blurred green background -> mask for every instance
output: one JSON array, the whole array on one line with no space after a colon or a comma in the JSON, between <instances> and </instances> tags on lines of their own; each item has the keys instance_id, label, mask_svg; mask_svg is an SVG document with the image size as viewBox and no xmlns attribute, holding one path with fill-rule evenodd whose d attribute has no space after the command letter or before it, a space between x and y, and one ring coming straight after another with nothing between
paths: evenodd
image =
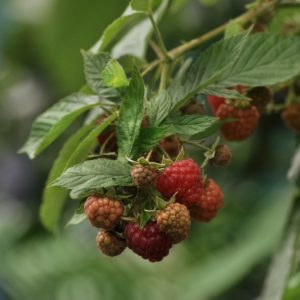
<instances>
[{"instance_id":1,"label":"blurred green background","mask_svg":"<svg viewBox=\"0 0 300 300\"><path fill-rule=\"evenodd\" d=\"M231 166L223 169L210 168L209 172L223 188L225 196L224 206L218 217L209 224L195 224L188 240L172 250L170 255L160 264L152 264L127 251L120 257L112 259L100 255L95 246L95 231L85 223L67 229L58 237L53 237L43 229L38 220L38 209L45 180L54 158L65 137L61 138L40 157L33 161L16 152L25 141L32 122L37 115L61 97L78 89L83 83L82 61L79 49L88 49L99 37L103 29L124 10L129 2L122 0L0 0L0 228L0 300L14 299L46 299L65 300L128 299L235 300L254 299L260 294L268 268L271 256L277 249L291 204L294 187L285 179L295 145L292 133L285 128L277 115L264 116L256 134L246 142L231 145L234 155ZM242 13L248 1L234 0L186 1L186 5L180 7L180 0L173 1L178 4L162 19L161 28L168 47L173 47L181 41L197 36ZM194 152L195 158L200 156Z\"/></svg>"}]
</instances>

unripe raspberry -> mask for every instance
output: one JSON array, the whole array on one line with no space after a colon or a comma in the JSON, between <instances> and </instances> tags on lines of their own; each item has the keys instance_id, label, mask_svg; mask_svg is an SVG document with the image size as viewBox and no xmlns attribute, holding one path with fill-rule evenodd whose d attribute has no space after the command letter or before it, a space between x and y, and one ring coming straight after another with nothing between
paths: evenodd
<instances>
[{"instance_id":1,"label":"unripe raspberry","mask_svg":"<svg viewBox=\"0 0 300 300\"><path fill-rule=\"evenodd\" d=\"M96 237L96 243L98 247L99 251L100 251L104 254L111 257L119 255L123 252L126 247L126 242L113 233L105 230L101 230L103 231L99 231Z\"/></svg>"},{"instance_id":2,"label":"unripe raspberry","mask_svg":"<svg viewBox=\"0 0 300 300\"><path fill-rule=\"evenodd\" d=\"M232 118L237 120L237 121L226 123L222 126L221 130L225 138L230 141L241 141L246 139L252 134L256 127L258 123L260 116L259 112L257 110L254 106L250 106L245 108L237 108L230 104L225 103L220 106L216 114L221 120L223 119Z\"/></svg>"},{"instance_id":3,"label":"unripe raspberry","mask_svg":"<svg viewBox=\"0 0 300 300\"><path fill-rule=\"evenodd\" d=\"M193 114L199 115L203 115L205 114L205 110L203 105L197 102L198 101L193 99L186 105L181 109L182 113L188 115L195 115Z\"/></svg>"},{"instance_id":4,"label":"unripe raspberry","mask_svg":"<svg viewBox=\"0 0 300 300\"><path fill-rule=\"evenodd\" d=\"M176 135L172 135L161 140L160 142L160 146L172 157L176 157L179 153L181 149L181 144L177 136Z\"/></svg>"},{"instance_id":5,"label":"unripe raspberry","mask_svg":"<svg viewBox=\"0 0 300 300\"><path fill-rule=\"evenodd\" d=\"M289 105L286 109L285 108L281 114L281 116L286 126L295 131L295 132L300 134L300 103L296 103Z\"/></svg>"},{"instance_id":6,"label":"unripe raspberry","mask_svg":"<svg viewBox=\"0 0 300 300\"><path fill-rule=\"evenodd\" d=\"M172 239L174 243L178 243L182 241L187 238L190 228L191 222L190 218L190 214L186 206L179 203L171 203L163 210L158 213L156 217L157 224L160 230L168 234Z\"/></svg>"},{"instance_id":7,"label":"unripe raspberry","mask_svg":"<svg viewBox=\"0 0 300 300\"><path fill-rule=\"evenodd\" d=\"M124 236L127 242L127 245L131 250L145 259L147 259L152 262L161 261L164 257L168 255L169 250L172 246L172 238L165 233L160 231L156 223L154 222L150 222L145 225L145 227L141 228L138 223L128 223L125 228L124 232Z\"/></svg>"},{"instance_id":8,"label":"unripe raspberry","mask_svg":"<svg viewBox=\"0 0 300 300\"><path fill-rule=\"evenodd\" d=\"M261 87L256 87L247 92L247 96L252 99L251 104L255 106L259 112L264 112L268 104L272 99L272 94L271 89L263 86Z\"/></svg>"},{"instance_id":9,"label":"unripe raspberry","mask_svg":"<svg viewBox=\"0 0 300 300\"><path fill-rule=\"evenodd\" d=\"M122 216L124 211L124 207L123 203L117 200L114 200L107 197L99 198L95 196L90 196L85 203L84 207L85 213L90 223L94 226L98 228L108 229L112 229L118 224L120 219Z\"/></svg>"},{"instance_id":10,"label":"unripe raspberry","mask_svg":"<svg viewBox=\"0 0 300 300\"><path fill-rule=\"evenodd\" d=\"M226 145L224 144L220 144L222 145L218 145L215 150L215 154L213 158L209 161L215 166L225 166L229 164L232 156L230 148Z\"/></svg>"},{"instance_id":11,"label":"unripe raspberry","mask_svg":"<svg viewBox=\"0 0 300 300\"><path fill-rule=\"evenodd\" d=\"M137 164L132 167L131 174L133 180L136 186L141 187L143 187L155 184L157 178L159 174L159 171L156 169L150 166L144 166L140 164Z\"/></svg>"},{"instance_id":12,"label":"unripe raspberry","mask_svg":"<svg viewBox=\"0 0 300 300\"><path fill-rule=\"evenodd\" d=\"M214 218L222 205L223 199L223 194L219 186L212 179L208 179L204 186L203 192L201 196L196 203L188 207L190 211L191 217L198 221L207 222Z\"/></svg>"},{"instance_id":13,"label":"unripe raspberry","mask_svg":"<svg viewBox=\"0 0 300 300\"><path fill-rule=\"evenodd\" d=\"M183 204L188 205L196 201L201 194L202 190L202 180L201 171L198 165L191 159L187 159L181 161L175 162L166 168L157 179L156 187L159 192L165 197L169 199L175 195L177 201Z\"/></svg>"}]
</instances>

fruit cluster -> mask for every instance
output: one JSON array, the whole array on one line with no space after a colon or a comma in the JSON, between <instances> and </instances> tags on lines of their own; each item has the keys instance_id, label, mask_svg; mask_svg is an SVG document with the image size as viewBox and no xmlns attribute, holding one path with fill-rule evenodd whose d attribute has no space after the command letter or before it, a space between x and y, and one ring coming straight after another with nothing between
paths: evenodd
<instances>
[{"instance_id":1,"label":"fruit cluster","mask_svg":"<svg viewBox=\"0 0 300 300\"><path fill-rule=\"evenodd\" d=\"M194 160L182 155L183 144L187 142L175 134L161 140L158 146L154 147L148 154L147 158L142 157L136 161L131 161L131 176L134 187L125 196L117 193L100 195L95 194L87 198L84 207L85 213L91 225L101 229L96 238L97 246L102 253L109 256L115 256L121 254L127 247L143 258L153 262L161 261L167 255L172 246L183 241L188 237L192 220L200 222L209 222L216 216L222 205L223 199L223 194L221 189L215 181L205 175L204 164L200 167ZM247 139L254 131L260 118L260 114L264 112L272 97L270 88L262 87L248 89L244 87L237 87L236 90L242 95L241 99L231 100L215 96L208 96L208 103L213 114L224 122L220 130L225 140L232 141L241 141ZM208 161L214 166L223 166L228 165L231 159L231 151L227 144L219 144L219 138L207 152ZM299 122L300 106L296 104L289 107L282 112L282 117L287 125L295 130L300 130ZM115 138L115 127L111 126L98 138L99 142L110 150L117 151L117 144ZM205 114L205 107L193 98L187 105L181 108L180 113L187 115ZM145 117L140 127L145 127L149 126L149 120Z\"/></svg>"}]
</instances>

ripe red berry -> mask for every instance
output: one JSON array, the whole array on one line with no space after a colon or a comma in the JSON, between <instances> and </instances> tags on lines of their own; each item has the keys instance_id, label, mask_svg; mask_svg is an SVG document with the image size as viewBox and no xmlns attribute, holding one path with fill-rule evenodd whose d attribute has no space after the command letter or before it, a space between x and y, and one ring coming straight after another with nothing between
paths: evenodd
<instances>
[{"instance_id":1,"label":"ripe red berry","mask_svg":"<svg viewBox=\"0 0 300 300\"><path fill-rule=\"evenodd\" d=\"M125 228L124 232L124 236L127 242L127 245L131 250L145 259L147 259L152 262L156 262L161 261L164 257L168 255L169 250L172 246L172 238L165 233L160 231L156 223L154 222L150 222L145 225L145 227L141 228L138 223L128 223Z\"/></svg>"},{"instance_id":2,"label":"ripe red berry","mask_svg":"<svg viewBox=\"0 0 300 300\"><path fill-rule=\"evenodd\" d=\"M100 251L104 254L111 257L116 256L122 253L126 247L126 242L122 239L118 237L115 233L110 232L106 230L102 230L100 231L99 231L96 237L96 243L99 250Z\"/></svg>"},{"instance_id":3,"label":"ripe red berry","mask_svg":"<svg viewBox=\"0 0 300 300\"><path fill-rule=\"evenodd\" d=\"M250 136L255 129L258 123L260 116L259 112L257 110L254 106L250 106L245 108L237 108L230 104L225 103L220 106L216 114L216 116L222 119L232 118L237 119L237 121L226 123L222 126L221 130L225 138L230 141L239 141L244 140Z\"/></svg>"},{"instance_id":4,"label":"ripe red berry","mask_svg":"<svg viewBox=\"0 0 300 300\"><path fill-rule=\"evenodd\" d=\"M188 159L177 162L175 162L165 169L159 177L158 177L156 185L157 190L166 198L170 198L176 194L176 200L181 203L188 205L196 201L198 197L202 190L202 180L201 171L198 165L191 159Z\"/></svg>"},{"instance_id":5,"label":"ripe red berry","mask_svg":"<svg viewBox=\"0 0 300 300\"><path fill-rule=\"evenodd\" d=\"M222 205L223 199L223 194L220 188L213 179L208 179L204 185L203 193L196 203L188 207L190 211L191 217L198 221L207 222L214 218Z\"/></svg>"},{"instance_id":6,"label":"ripe red berry","mask_svg":"<svg viewBox=\"0 0 300 300\"><path fill-rule=\"evenodd\" d=\"M171 203L163 210L158 213L156 217L157 224L160 230L168 234L172 239L174 243L178 243L182 241L187 238L190 228L191 223L189 211L186 206L179 203Z\"/></svg>"},{"instance_id":7,"label":"ripe red berry","mask_svg":"<svg viewBox=\"0 0 300 300\"><path fill-rule=\"evenodd\" d=\"M140 164L137 164L132 167L131 174L133 180L136 186L141 187L145 187L154 184L159 174L159 171L156 169L150 166L144 166Z\"/></svg>"},{"instance_id":8,"label":"ripe red berry","mask_svg":"<svg viewBox=\"0 0 300 300\"><path fill-rule=\"evenodd\" d=\"M207 97L208 103L211 109L213 114L215 115L217 111L220 106L221 105L225 103L225 98L223 97L221 97L210 95Z\"/></svg>"},{"instance_id":9,"label":"ripe red berry","mask_svg":"<svg viewBox=\"0 0 300 300\"><path fill-rule=\"evenodd\" d=\"M217 146L215 150L215 154L213 158L209 161L215 166L225 166L229 164L232 156L230 148L226 145L225 144L221 144Z\"/></svg>"},{"instance_id":10,"label":"ripe red berry","mask_svg":"<svg viewBox=\"0 0 300 300\"><path fill-rule=\"evenodd\" d=\"M121 217L124 211L124 207L123 203L117 200L114 200L107 197L99 198L95 196L90 196L85 203L84 207L85 213L90 223L94 226L98 228L108 229L112 229L118 224Z\"/></svg>"},{"instance_id":11,"label":"ripe red berry","mask_svg":"<svg viewBox=\"0 0 300 300\"><path fill-rule=\"evenodd\" d=\"M297 133L300 133L300 103L296 103L289 105L287 108L282 111L281 116L286 126L293 130Z\"/></svg>"}]
</instances>

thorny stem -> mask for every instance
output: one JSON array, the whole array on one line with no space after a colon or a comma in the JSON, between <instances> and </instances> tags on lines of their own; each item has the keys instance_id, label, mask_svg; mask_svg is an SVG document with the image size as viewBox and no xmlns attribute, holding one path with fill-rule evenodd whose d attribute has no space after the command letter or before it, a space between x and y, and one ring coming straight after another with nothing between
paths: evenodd
<instances>
[{"instance_id":1,"label":"thorny stem","mask_svg":"<svg viewBox=\"0 0 300 300\"><path fill-rule=\"evenodd\" d=\"M211 39L224 32L228 23L227 22L222 25L205 34L200 36L185 43L167 52L168 57L174 60L182 55L186 52L197 47L202 44ZM260 15L269 9L275 6L278 0L274 0L269 2L264 3L246 12L233 20L235 22L241 24L239 25L244 25L251 21L254 18ZM146 75L158 65L164 61L158 58L147 65L145 69L142 73L142 77Z\"/></svg>"}]
</instances>

